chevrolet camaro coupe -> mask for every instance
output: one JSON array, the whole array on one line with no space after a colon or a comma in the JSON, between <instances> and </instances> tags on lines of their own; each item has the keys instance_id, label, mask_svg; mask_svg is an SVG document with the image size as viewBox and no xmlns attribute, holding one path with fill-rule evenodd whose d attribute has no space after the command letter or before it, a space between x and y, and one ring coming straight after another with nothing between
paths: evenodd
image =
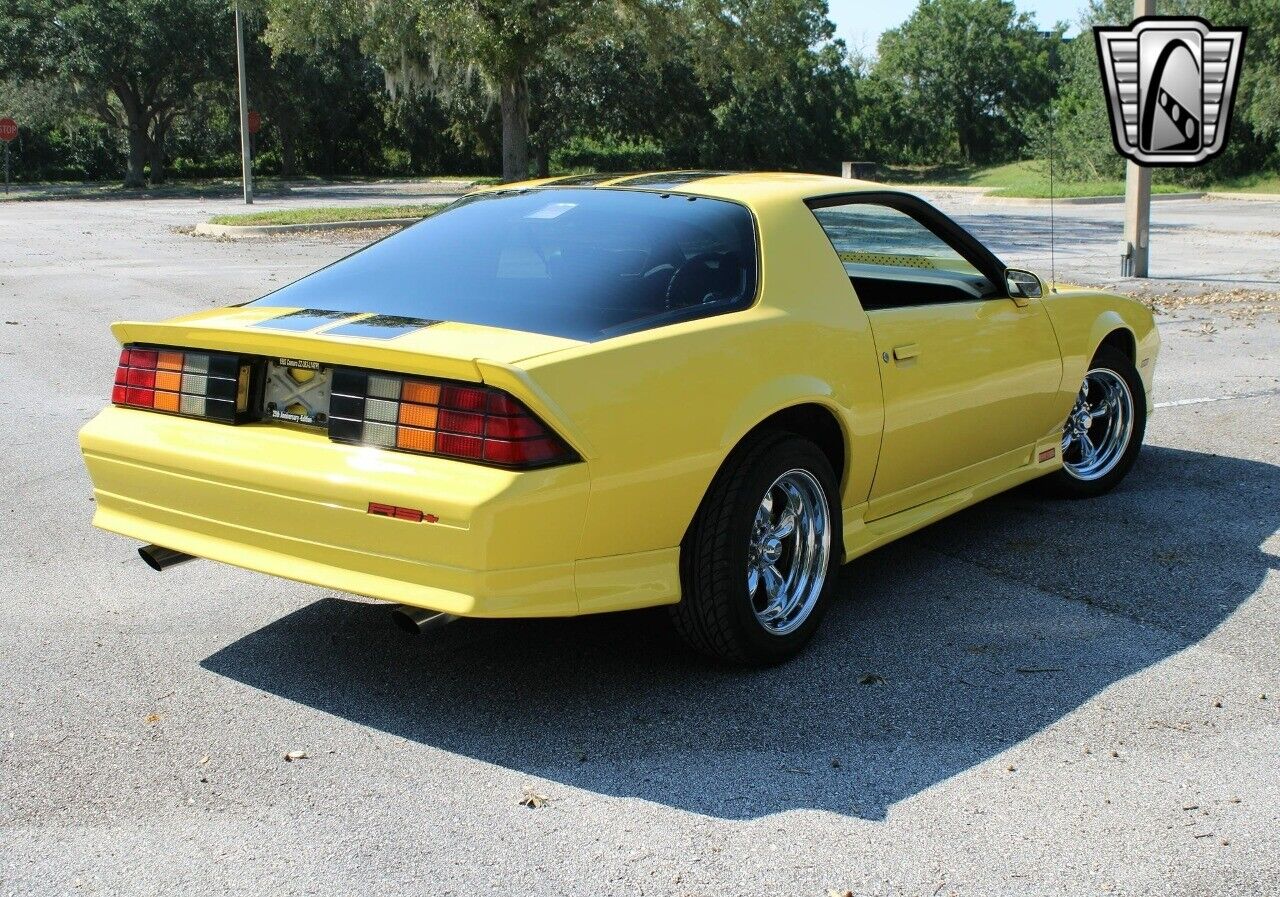
<instances>
[{"instance_id":1,"label":"chevrolet camaro coupe","mask_svg":"<svg viewBox=\"0 0 1280 897\"><path fill-rule=\"evenodd\" d=\"M148 543L140 553L156 569L196 556L398 604L402 625L420 628L458 616L487 618L577 615L667 605L676 628L692 646L717 658L750 665L777 662L796 653L816 629L831 598L837 566L987 497L1036 478L1064 497L1094 497L1114 487L1132 466L1143 439L1159 337L1148 309L1124 297L1050 283L1006 265L964 229L917 197L870 183L814 175L678 172L548 179L472 193L425 220L255 301L156 323L118 322L112 329L122 348L110 405L82 429L79 439L96 494L95 526Z\"/></svg>"}]
</instances>

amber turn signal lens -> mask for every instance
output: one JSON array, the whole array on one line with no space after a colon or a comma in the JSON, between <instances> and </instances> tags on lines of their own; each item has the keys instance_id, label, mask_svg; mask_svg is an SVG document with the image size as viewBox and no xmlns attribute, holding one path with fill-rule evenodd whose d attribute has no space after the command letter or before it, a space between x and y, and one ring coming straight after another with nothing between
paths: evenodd
<instances>
[{"instance_id":1,"label":"amber turn signal lens","mask_svg":"<svg viewBox=\"0 0 1280 897\"><path fill-rule=\"evenodd\" d=\"M251 365L242 364L236 355L185 350L126 347L121 352L112 394L114 404L203 418L225 422L236 422L238 412L247 410Z\"/></svg>"},{"instance_id":2,"label":"amber turn signal lens","mask_svg":"<svg viewBox=\"0 0 1280 897\"><path fill-rule=\"evenodd\" d=\"M528 468L577 460L577 455L537 417L511 395L491 387L432 380L351 369L337 369L334 374L329 420L329 438L339 441L443 456L514 468Z\"/></svg>"}]
</instances>

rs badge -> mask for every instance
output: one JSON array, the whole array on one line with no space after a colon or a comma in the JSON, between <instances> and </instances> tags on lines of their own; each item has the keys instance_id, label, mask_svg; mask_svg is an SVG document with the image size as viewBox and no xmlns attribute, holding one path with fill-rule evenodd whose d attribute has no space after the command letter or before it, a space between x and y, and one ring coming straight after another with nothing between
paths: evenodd
<instances>
[{"instance_id":1,"label":"rs badge","mask_svg":"<svg viewBox=\"0 0 1280 897\"><path fill-rule=\"evenodd\" d=\"M1114 144L1122 155L1143 166L1196 166L1216 157L1224 149L1239 73L1247 28L1216 29L1200 18L1142 17L1126 27L1097 26L1094 31L1104 88L1107 94Z\"/></svg>"}]
</instances>

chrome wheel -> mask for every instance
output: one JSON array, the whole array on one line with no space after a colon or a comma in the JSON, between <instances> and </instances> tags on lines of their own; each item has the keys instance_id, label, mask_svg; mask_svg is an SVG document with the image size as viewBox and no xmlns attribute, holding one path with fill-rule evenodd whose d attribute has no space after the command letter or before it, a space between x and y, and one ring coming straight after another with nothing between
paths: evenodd
<instances>
[{"instance_id":1,"label":"chrome wheel","mask_svg":"<svg viewBox=\"0 0 1280 897\"><path fill-rule=\"evenodd\" d=\"M786 635L800 627L809 616L821 595L827 572L830 552L830 513L825 492L815 477L806 470L794 469L779 476L765 493L753 521L748 548L747 589L756 619L772 635Z\"/></svg>"},{"instance_id":2,"label":"chrome wheel","mask_svg":"<svg viewBox=\"0 0 1280 897\"><path fill-rule=\"evenodd\" d=\"M1132 436L1135 418L1133 398L1127 382L1117 373L1107 368L1096 368L1088 371L1072 411L1065 424L1062 446L1063 467L1072 477L1084 481L1098 480L1113 470L1122 458Z\"/></svg>"}]
</instances>

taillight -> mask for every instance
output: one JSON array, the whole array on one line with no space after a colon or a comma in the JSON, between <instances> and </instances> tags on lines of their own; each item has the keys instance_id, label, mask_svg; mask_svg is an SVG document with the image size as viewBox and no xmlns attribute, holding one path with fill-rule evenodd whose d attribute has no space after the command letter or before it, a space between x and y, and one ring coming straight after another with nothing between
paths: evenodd
<instances>
[{"instance_id":1,"label":"taillight","mask_svg":"<svg viewBox=\"0 0 1280 897\"><path fill-rule=\"evenodd\" d=\"M577 455L516 399L499 389L348 369L334 370L328 427L329 437L337 441L452 457L514 468L528 468L576 460Z\"/></svg>"},{"instance_id":2,"label":"taillight","mask_svg":"<svg viewBox=\"0 0 1280 897\"><path fill-rule=\"evenodd\" d=\"M121 353L112 394L113 404L234 423L239 413L247 411L251 367L236 355L161 348L143 348L128 346Z\"/></svg>"}]
</instances>

